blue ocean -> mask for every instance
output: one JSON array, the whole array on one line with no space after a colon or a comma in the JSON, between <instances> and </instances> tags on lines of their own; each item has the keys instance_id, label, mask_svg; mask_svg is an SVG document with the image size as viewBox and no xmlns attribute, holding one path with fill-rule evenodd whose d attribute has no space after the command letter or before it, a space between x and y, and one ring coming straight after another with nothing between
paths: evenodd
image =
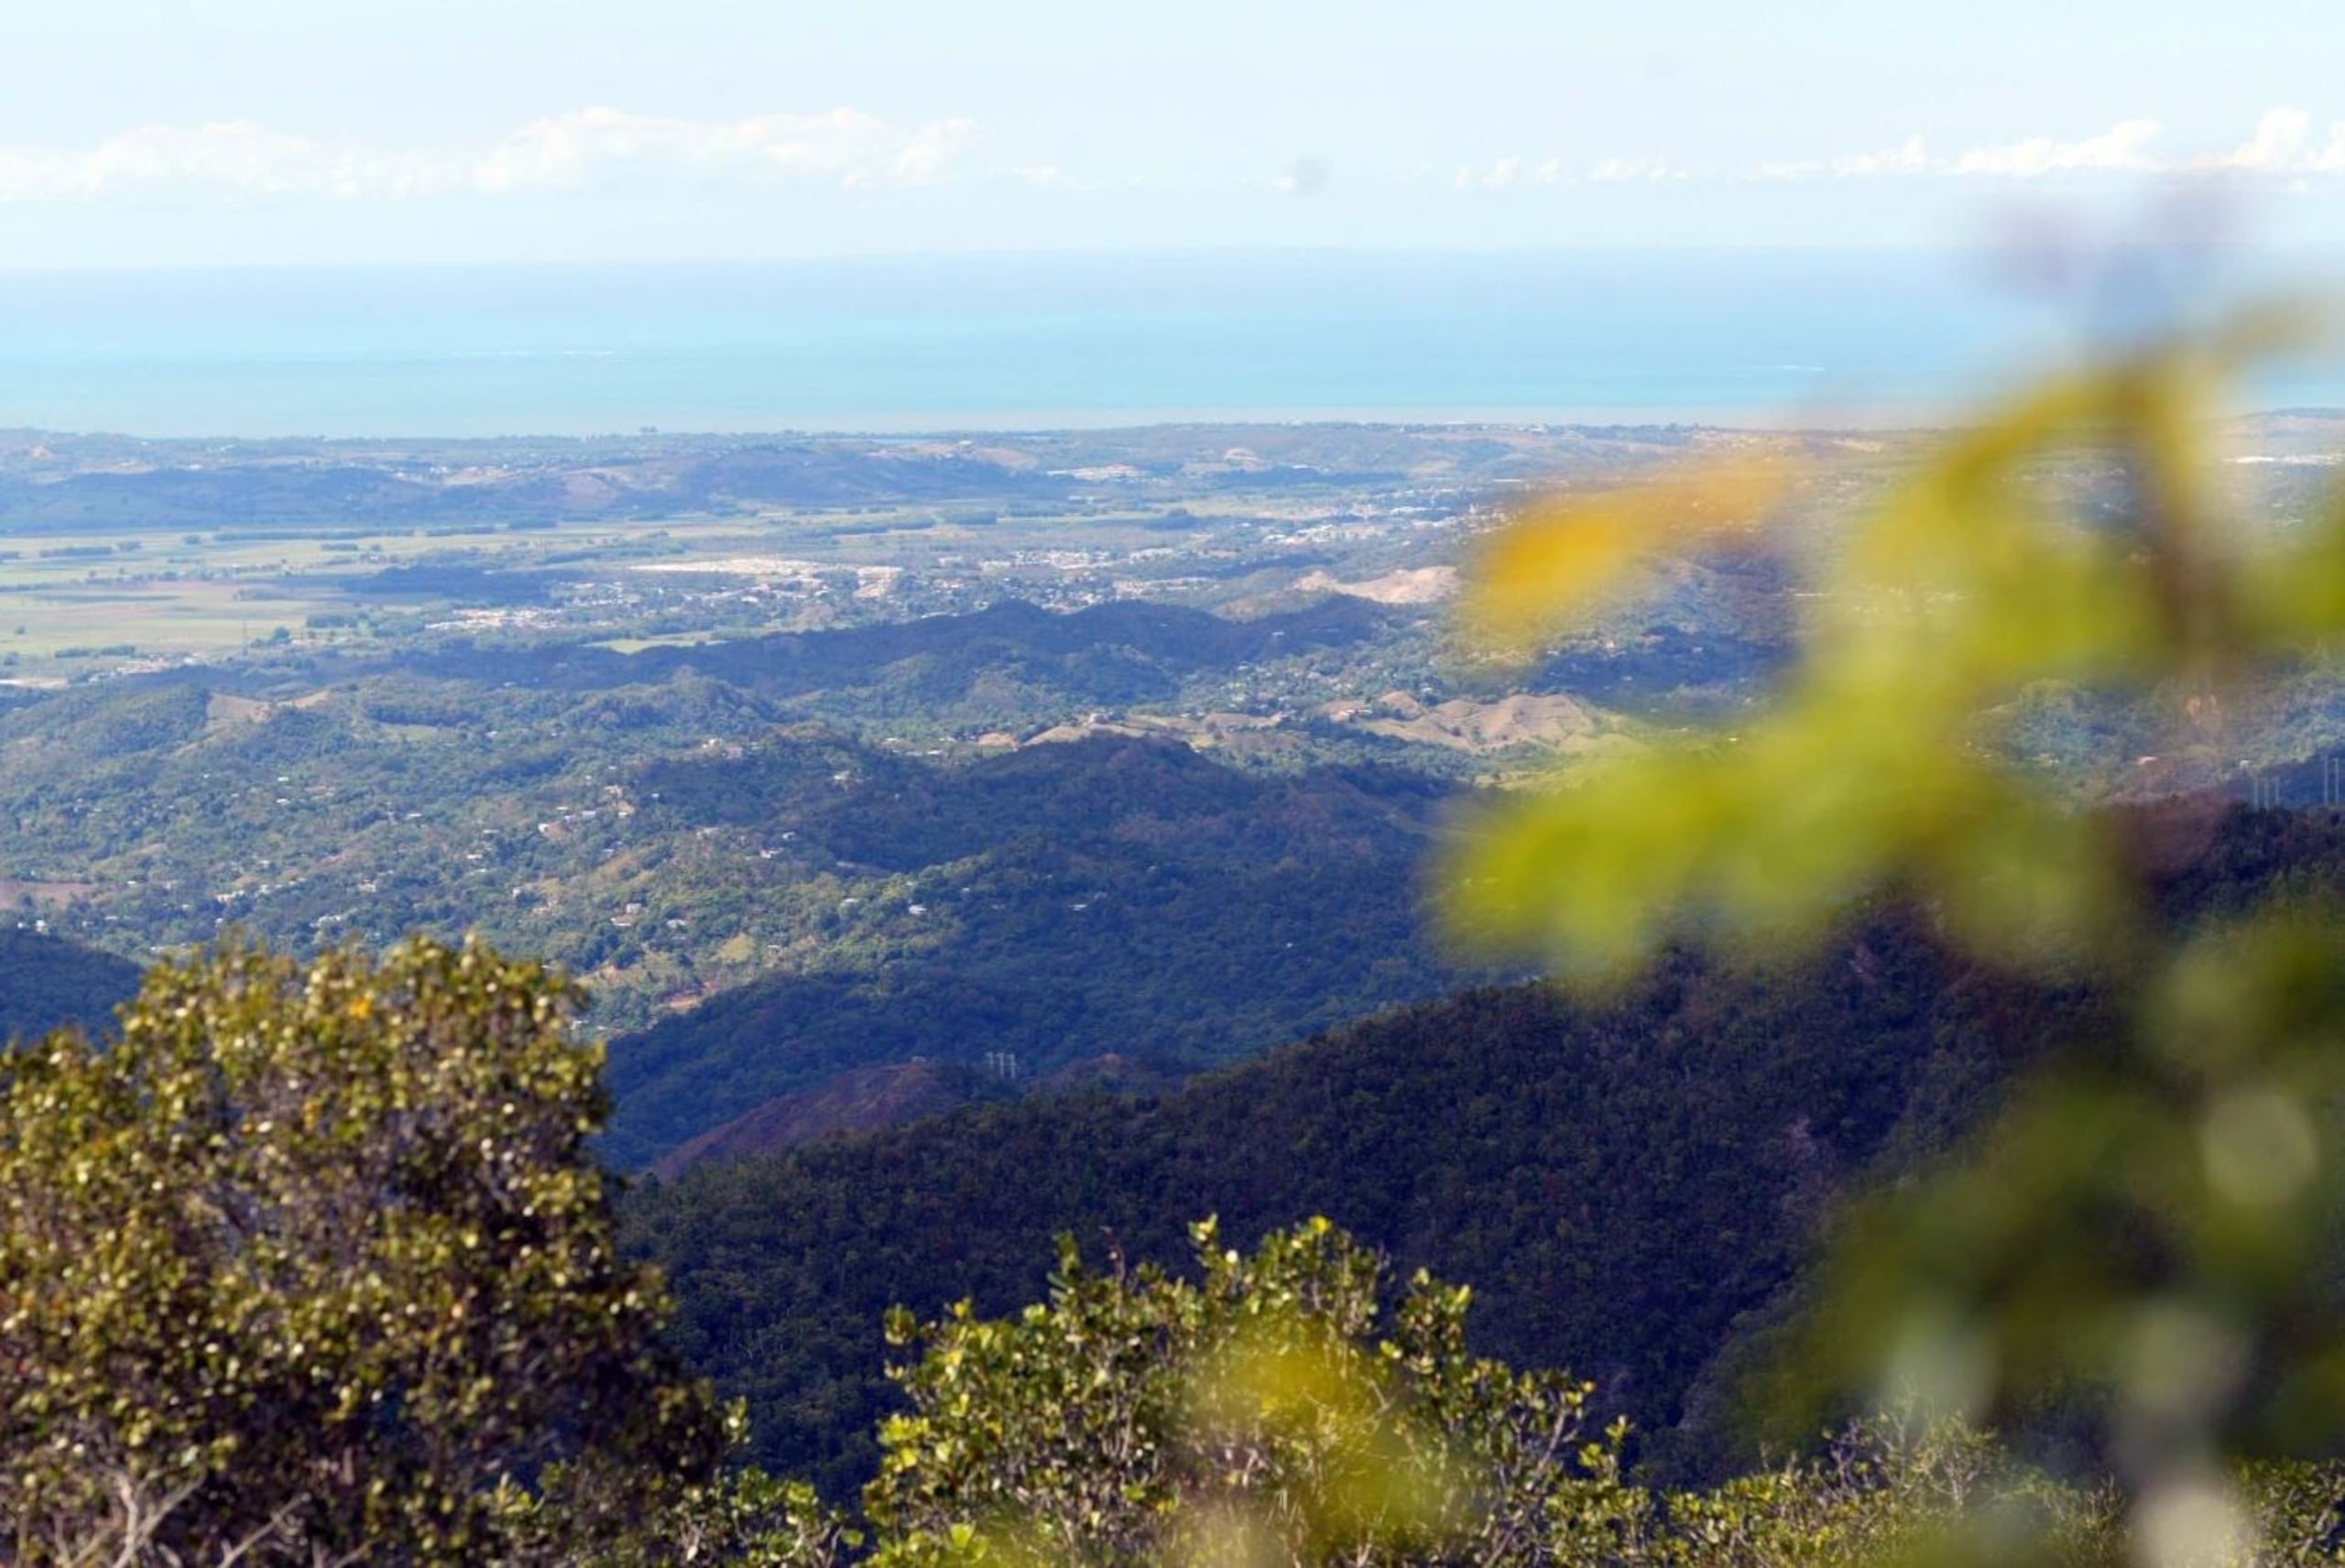
<instances>
[{"instance_id":1,"label":"blue ocean","mask_svg":"<svg viewBox=\"0 0 2345 1568\"><path fill-rule=\"evenodd\" d=\"M2127 310L2018 287L1989 260L1959 253L1707 252L1464 256L1341 253L1016 256L719 265L0 273L0 427L166 436L399 436L812 430L886 431L1119 425L1195 419L1819 424L1925 422L2124 325ZM2266 402L2345 403L2345 378L2317 373L2258 388Z\"/></svg>"}]
</instances>

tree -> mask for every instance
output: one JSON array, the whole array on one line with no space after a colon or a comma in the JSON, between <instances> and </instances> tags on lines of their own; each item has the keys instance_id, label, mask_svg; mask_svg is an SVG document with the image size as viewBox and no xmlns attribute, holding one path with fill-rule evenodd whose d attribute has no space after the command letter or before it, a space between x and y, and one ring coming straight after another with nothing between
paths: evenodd
<instances>
[{"instance_id":1,"label":"tree","mask_svg":"<svg viewBox=\"0 0 2345 1568\"><path fill-rule=\"evenodd\" d=\"M805 1482L778 1480L752 1465L730 1470L704 1480L673 1482L654 1487L625 1527L582 1537L575 1521L599 1508L596 1493L609 1479L590 1468L561 1464L547 1470L535 1492L515 1486L500 1490L501 1518L513 1558L572 1568L677 1568L692 1564L724 1564L730 1568L840 1568L862 1544L863 1536ZM736 1443L747 1437L737 1406L728 1416Z\"/></svg>"},{"instance_id":2,"label":"tree","mask_svg":"<svg viewBox=\"0 0 2345 1568\"><path fill-rule=\"evenodd\" d=\"M238 944L152 971L109 1045L63 1032L0 1059L0 1510L13 1563L284 1561L409 1563L507 1562L524 1555L512 1497L557 1461L572 1479L562 1530L531 1535L537 1554L573 1552L708 1476L726 1440L721 1411L656 1337L669 1307L657 1276L616 1251L608 1190L587 1143L606 1115L599 1051L575 1039L576 990L541 965L416 939L376 959L345 948L305 966Z\"/></svg>"},{"instance_id":3,"label":"tree","mask_svg":"<svg viewBox=\"0 0 2345 1568\"><path fill-rule=\"evenodd\" d=\"M1555 1373L1519 1373L1466 1352L1463 1324L1471 1292L1417 1275L1388 1321L1380 1305L1380 1260L1323 1218L1267 1237L1250 1258L1223 1247L1212 1220L1194 1227L1199 1278L1193 1283L1149 1267L1093 1271L1066 1239L1050 1301L1002 1321L979 1320L965 1301L937 1323L917 1324L900 1309L887 1324L891 1343L922 1352L895 1372L913 1409L884 1424L881 1472L865 1494L884 1563L1540 1563L1610 1561L1633 1541L1650 1512L1644 1496L1620 1478L1620 1428L1599 1435L1584 1430L1588 1386Z\"/></svg>"}]
</instances>

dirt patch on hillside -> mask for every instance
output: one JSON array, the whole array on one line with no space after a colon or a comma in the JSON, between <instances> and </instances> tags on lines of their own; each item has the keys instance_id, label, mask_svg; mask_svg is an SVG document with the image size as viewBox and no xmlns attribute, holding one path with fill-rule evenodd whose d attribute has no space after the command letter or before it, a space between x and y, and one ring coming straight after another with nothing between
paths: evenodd
<instances>
[{"instance_id":1,"label":"dirt patch on hillside","mask_svg":"<svg viewBox=\"0 0 2345 1568\"><path fill-rule=\"evenodd\" d=\"M1133 714L1113 719L1096 718L1053 726L1025 739L1022 746L1073 743L1101 735L1174 739L1200 751L1219 750L1249 756L1290 751L1301 743L1293 735L1281 733L1283 722L1280 716L1212 711L1199 716Z\"/></svg>"},{"instance_id":2,"label":"dirt patch on hillside","mask_svg":"<svg viewBox=\"0 0 2345 1568\"><path fill-rule=\"evenodd\" d=\"M1532 746L1565 751L1585 749L1614 732L1616 726L1600 713L1572 696L1517 694L1486 702L1459 698L1430 705L1397 691L1369 702L1337 702L1322 710L1328 717L1390 738L1479 754Z\"/></svg>"},{"instance_id":3,"label":"dirt patch on hillside","mask_svg":"<svg viewBox=\"0 0 2345 1568\"><path fill-rule=\"evenodd\" d=\"M0 877L0 908L16 907L27 902L37 907L59 907L98 891L98 883L81 881L28 881Z\"/></svg>"},{"instance_id":4,"label":"dirt patch on hillside","mask_svg":"<svg viewBox=\"0 0 2345 1568\"><path fill-rule=\"evenodd\" d=\"M206 710L207 728L221 728L241 724L256 723L266 720L273 710L273 704L266 701L244 698L214 691L209 696Z\"/></svg>"},{"instance_id":5,"label":"dirt patch on hillside","mask_svg":"<svg viewBox=\"0 0 2345 1568\"><path fill-rule=\"evenodd\" d=\"M1459 579L1456 567L1438 565L1420 568L1400 569L1358 583L1343 583L1323 570L1315 570L1294 583L1296 592L1335 593L1391 604L1423 604L1442 602L1456 593Z\"/></svg>"}]
</instances>

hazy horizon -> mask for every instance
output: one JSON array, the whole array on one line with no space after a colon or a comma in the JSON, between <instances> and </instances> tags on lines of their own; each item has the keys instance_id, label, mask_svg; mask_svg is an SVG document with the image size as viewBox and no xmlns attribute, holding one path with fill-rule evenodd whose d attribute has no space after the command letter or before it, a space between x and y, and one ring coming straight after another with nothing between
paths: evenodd
<instances>
[{"instance_id":1,"label":"hazy horizon","mask_svg":"<svg viewBox=\"0 0 2345 1568\"><path fill-rule=\"evenodd\" d=\"M1701 0L1582 15L1520 0L1194 3L1141 12L1033 0L1002 15L928 0L814 14L704 0L92 0L11 19L12 91L0 104L0 423L142 434L437 436L535 431L1024 429L1200 418L1855 422L1926 419L2029 368L2262 278L2345 276L2345 14L2297 0L2241 17L2090 0L2053 15L2017 0L1919 16L1838 0L1783 14Z\"/></svg>"},{"instance_id":2,"label":"hazy horizon","mask_svg":"<svg viewBox=\"0 0 2345 1568\"><path fill-rule=\"evenodd\" d=\"M756 263L147 270L22 274L0 296L0 427L164 438L442 438L632 433L903 433L1117 427L1172 422L1695 423L1777 429L1927 424L2013 373L2109 344L2185 294L2200 303L2262 287L2270 271L2199 269L2162 252L2057 288L2022 279L2025 258L1986 253L1707 249L1479 253L1312 251L890 257ZM2345 401L2345 384L2320 376L2256 388L2264 402Z\"/></svg>"}]
</instances>

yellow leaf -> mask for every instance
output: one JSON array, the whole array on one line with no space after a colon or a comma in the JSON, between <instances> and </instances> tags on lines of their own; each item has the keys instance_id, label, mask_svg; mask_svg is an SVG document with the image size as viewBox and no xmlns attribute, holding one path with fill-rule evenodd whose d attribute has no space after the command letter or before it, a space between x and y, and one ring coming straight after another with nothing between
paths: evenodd
<instances>
[{"instance_id":1,"label":"yellow leaf","mask_svg":"<svg viewBox=\"0 0 2345 1568\"><path fill-rule=\"evenodd\" d=\"M1727 465L1691 467L1617 491L1553 495L1527 506L1486 541L1471 579L1466 621L1501 646L1523 646L1582 615L1630 586L1638 569L1655 557L1752 528L1786 489L1788 472L1779 461L1751 460Z\"/></svg>"}]
</instances>

